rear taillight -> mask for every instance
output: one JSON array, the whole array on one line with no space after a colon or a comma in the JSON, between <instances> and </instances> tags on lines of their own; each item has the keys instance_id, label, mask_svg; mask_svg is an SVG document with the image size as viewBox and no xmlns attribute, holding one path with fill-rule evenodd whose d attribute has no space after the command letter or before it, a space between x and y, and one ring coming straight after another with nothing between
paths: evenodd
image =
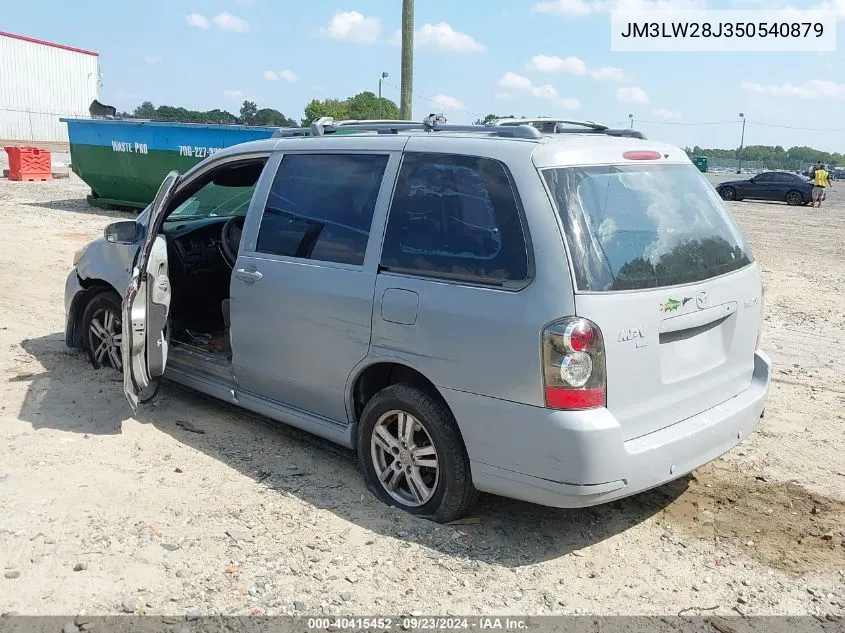
<instances>
[{"instance_id":1,"label":"rear taillight","mask_svg":"<svg viewBox=\"0 0 845 633\"><path fill-rule=\"evenodd\" d=\"M758 329L758 333L756 343L756 350L759 350L761 346L761 342L763 326L763 322L765 305L765 289L761 284L760 309L760 313Z\"/></svg>"},{"instance_id":2,"label":"rear taillight","mask_svg":"<svg viewBox=\"0 0 845 633\"><path fill-rule=\"evenodd\" d=\"M604 348L601 332L597 326L586 318L570 317L553 323L544 329L542 339L545 403L548 408L576 410L606 406L606 381Z\"/></svg>"}]
</instances>

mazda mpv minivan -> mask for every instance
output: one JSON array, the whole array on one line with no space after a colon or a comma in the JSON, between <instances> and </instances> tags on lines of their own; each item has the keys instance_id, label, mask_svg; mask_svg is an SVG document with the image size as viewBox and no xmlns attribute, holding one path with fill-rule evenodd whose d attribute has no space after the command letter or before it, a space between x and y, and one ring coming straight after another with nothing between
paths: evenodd
<instances>
[{"instance_id":1,"label":"mazda mpv minivan","mask_svg":"<svg viewBox=\"0 0 845 633\"><path fill-rule=\"evenodd\" d=\"M552 120L503 120L487 126L455 126L431 116L422 123L314 123L308 137L296 130L222 150L182 175L169 173L154 201L135 221L116 222L77 255L66 285L67 344L86 349L94 365L123 368L125 392L133 408L151 396L163 377L355 449L367 484L379 499L422 517L446 523L464 513L480 491L557 507L589 506L625 497L680 477L727 452L751 433L762 416L769 388L770 362L760 348L763 299L759 268L726 206L682 150L593 123Z\"/></svg>"}]
</instances>

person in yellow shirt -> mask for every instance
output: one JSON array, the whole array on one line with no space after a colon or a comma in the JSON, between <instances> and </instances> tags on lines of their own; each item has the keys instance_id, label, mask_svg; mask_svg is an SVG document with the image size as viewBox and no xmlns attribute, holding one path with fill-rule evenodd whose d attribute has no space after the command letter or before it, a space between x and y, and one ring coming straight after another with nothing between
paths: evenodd
<instances>
[{"instance_id":1,"label":"person in yellow shirt","mask_svg":"<svg viewBox=\"0 0 845 633\"><path fill-rule=\"evenodd\" d=\"M813 177L812 199L811 206L820 207L823 200L824 200L826 187L830 186L829 172L824 167L824 165L820 165L815 170Z\"/></svg>"}]
</instances>

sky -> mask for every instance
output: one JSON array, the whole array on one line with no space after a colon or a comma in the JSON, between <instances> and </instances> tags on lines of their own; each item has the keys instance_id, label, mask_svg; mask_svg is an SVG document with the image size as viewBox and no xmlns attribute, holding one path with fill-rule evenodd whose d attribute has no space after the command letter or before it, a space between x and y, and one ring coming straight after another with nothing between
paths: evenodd
<instances>
[{"instance_id":1,"label":"sky","mask_svg":"<svg viewBox=\"0 0 845 633\"><path fill-rule=\"evenodd\" d=\"M612 52L609 10L622 6L733 9L785 7L777 0L416 0L413 119L441 111L451 123L468 123L486 114L568 117L627 127L630 120L650 138L684 146L732 148L740 145L740 112L746 116L745 144L806 145L829 151L845 152L845 0L793 0L791 8L834 8L838 14L837 52ZM0 30L97 51L101 61L100 101L131 112L141 101L205 110L219 107L236 113L245 98L299 120L307 103L314 98L345 98L367 89L377 94L381 73L387 72L382 95L399 102L401 0L137 0L133 2L41 0L36 11L29 2L8 2L0 15Z\"/></svg>"}]
</instances>

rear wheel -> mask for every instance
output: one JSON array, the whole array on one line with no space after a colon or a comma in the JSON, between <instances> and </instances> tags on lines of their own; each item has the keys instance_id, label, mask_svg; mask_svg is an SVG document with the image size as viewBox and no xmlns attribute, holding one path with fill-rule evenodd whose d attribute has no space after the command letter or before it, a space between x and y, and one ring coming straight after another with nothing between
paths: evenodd
<instances>
[{"instance_id":1,"label":"rear wheel","mask_svg":"<svg viewBox=\"0 0 845 633\"><path fill-rule=\"evenodd\" d=\"M793 190L787 193L785 199L786 203L791 206L795 206L803 204L803 195L798 191Z\"/></svg>"},{"instance_id":2,"label":"rear wheel","mask_svg":"<svg viewBox=\"0 0 845 633\"><path fill-rule=\"evenodd\" d=\"M732 187L725 187L719 190L720 196L725 200L729 201L733 201L737 199L736 196L736 190Z\"/></svg>"},{"instance_id":3,"label":"rear wheel","mask_svg":"<svg viewBox=\"0 0 845 633\"><path fill-rule=\"evenodd\" d=\"M469 461L453 417L444 404L427 393L409 385L400 384L389 386L376 394L367 404L362 413L358 431L358 456L368 488L381 500L417 516L441 523L452 521L462 515L476 499L477 493L472 483Z\"/></svg>"}]
</instances>

